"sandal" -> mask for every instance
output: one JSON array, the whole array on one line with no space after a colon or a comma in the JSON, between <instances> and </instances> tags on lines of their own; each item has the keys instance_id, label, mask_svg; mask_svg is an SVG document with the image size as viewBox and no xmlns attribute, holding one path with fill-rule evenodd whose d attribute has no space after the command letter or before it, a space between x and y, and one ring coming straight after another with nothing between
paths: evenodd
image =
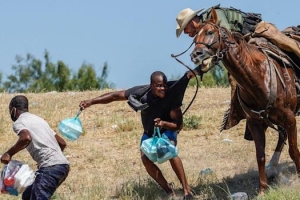
<instances>
[{"instance_id":1,"label":"sandal","mask_svg":"<svg viewBox=\"0 0 300 200\"><path fill-rule=\"evenodd\" d=\"M174 182L169 182L171 183L168 183L169 188L174 189L175 185Z\"/></svg>"},{"instance_id":2,"label":"sandal","mask_svg":"<svg viewBox=\"0 0 300 200\"><path fill-rule=\"evenodd\" d=\"M194 198L192 194L187 194L189 195L185 195L183 199L184 200L193 200Z\"/></svg>"},{"instance_id":3,"label":"sandal","mask_svg":"<svg viewBox=\"0 0 300 200\"><path fill-rule=\"evenodd\" d=\"M169 182L171 183L168 183L168 186L171 191L172 192L168 193L168 199L175 199L176 197L176 195L174 190L175 184L173 182Z\"/></svg>"}]
</instances>

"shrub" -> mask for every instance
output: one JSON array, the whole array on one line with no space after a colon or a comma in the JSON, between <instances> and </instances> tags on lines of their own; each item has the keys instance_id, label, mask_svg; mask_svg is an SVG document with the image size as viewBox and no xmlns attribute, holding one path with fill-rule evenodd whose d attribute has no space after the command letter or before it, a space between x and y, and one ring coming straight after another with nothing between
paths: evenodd
<instances>
[{"instance_id":1,"label":"shrub","mask_svg":"<svg viewBox=\"0 0 300 200\"><path fill-rule=\"evenodd\" d=\"M198 129L198 128L200 125L201 117L193 115L191 116L184 117L183 122L183 129L186 130Z\"/></svg>"}]
</instances>

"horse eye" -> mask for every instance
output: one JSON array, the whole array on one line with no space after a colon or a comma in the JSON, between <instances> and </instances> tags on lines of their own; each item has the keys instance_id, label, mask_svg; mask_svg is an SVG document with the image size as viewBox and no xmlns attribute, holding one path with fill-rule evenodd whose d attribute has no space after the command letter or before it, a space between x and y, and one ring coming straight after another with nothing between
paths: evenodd
<instances>
[{"instance_id":1,"label":"horse eye","mask_svg":"<svg viewBox=\"0 0 300 200\"><path fill-rule=\"evenodd\" d=\"M213 35L213 31L207 31L207 35Z\"/></svg>"}]
</instances>

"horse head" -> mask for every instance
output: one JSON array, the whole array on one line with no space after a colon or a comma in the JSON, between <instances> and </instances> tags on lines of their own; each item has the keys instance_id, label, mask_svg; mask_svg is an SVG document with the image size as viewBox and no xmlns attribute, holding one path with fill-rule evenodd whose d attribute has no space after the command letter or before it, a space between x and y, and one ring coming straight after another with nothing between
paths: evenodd
<instances>
[{"instance_id":1,"label":"horse head","mask_svg":"<svg viewBox=\"0 0 300 200\"><path fill-rule=\"evenodd\" d=\"M226 50L226 46L223 40L229 37L229 33L226 29L219 27L218 22L216 11L213 7L211 10L211 18L207 20L207 21L203 23L199 23L196 27L197 31L197 34L194 39L195 47L192 53L190 54L192 62L193 62L198 66L200 66L201 71L206 72L218 63L223 57L224 51Z\"/></svg>"}]
</instances>

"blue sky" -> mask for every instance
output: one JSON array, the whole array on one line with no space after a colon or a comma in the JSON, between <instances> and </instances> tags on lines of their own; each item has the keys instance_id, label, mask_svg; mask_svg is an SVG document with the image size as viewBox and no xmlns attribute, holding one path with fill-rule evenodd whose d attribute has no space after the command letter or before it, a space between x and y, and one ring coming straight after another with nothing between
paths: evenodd
<instances>
[{"instance_id":1,"label":"blue sky","mask_svg":"<svg viewBox=\"0 0 300 200\"><path fill-rule=\"evenodd\" d=\"M94 65L95 69L101 69L106 61L109 67L109 75L107 81L114 83L118 89L124 89L136 85L148 83L150 74L154 71L161 70L169 77L182 75L187 69L169 55L178 54L187 49L193 40L183 33L180 38L176 38L175 32L176 26L176 16L183 9L188 7L194 10L202 8L208 8L219 3L221 1L179 0L117 0L42 0L19 1L0 1L0 72L5 76L12 74L11 65L16 64L14 56L19 55L25 57L28 52L44 62L43 54L46 49L49 53L51 61L55 63L61 59L72 70L77 71L83 62ZM246 1L228 0L220 3L222 7L227 7L231 6L247 12L254 12L261 13L264 20L273 23L281 30L286 27L300 24L299 16L300 0L294 0L277 2L272 0L258 0ZM182 61L192 67L189 55L190 51L180 57Z\"/></svg>"}]
</instances>

